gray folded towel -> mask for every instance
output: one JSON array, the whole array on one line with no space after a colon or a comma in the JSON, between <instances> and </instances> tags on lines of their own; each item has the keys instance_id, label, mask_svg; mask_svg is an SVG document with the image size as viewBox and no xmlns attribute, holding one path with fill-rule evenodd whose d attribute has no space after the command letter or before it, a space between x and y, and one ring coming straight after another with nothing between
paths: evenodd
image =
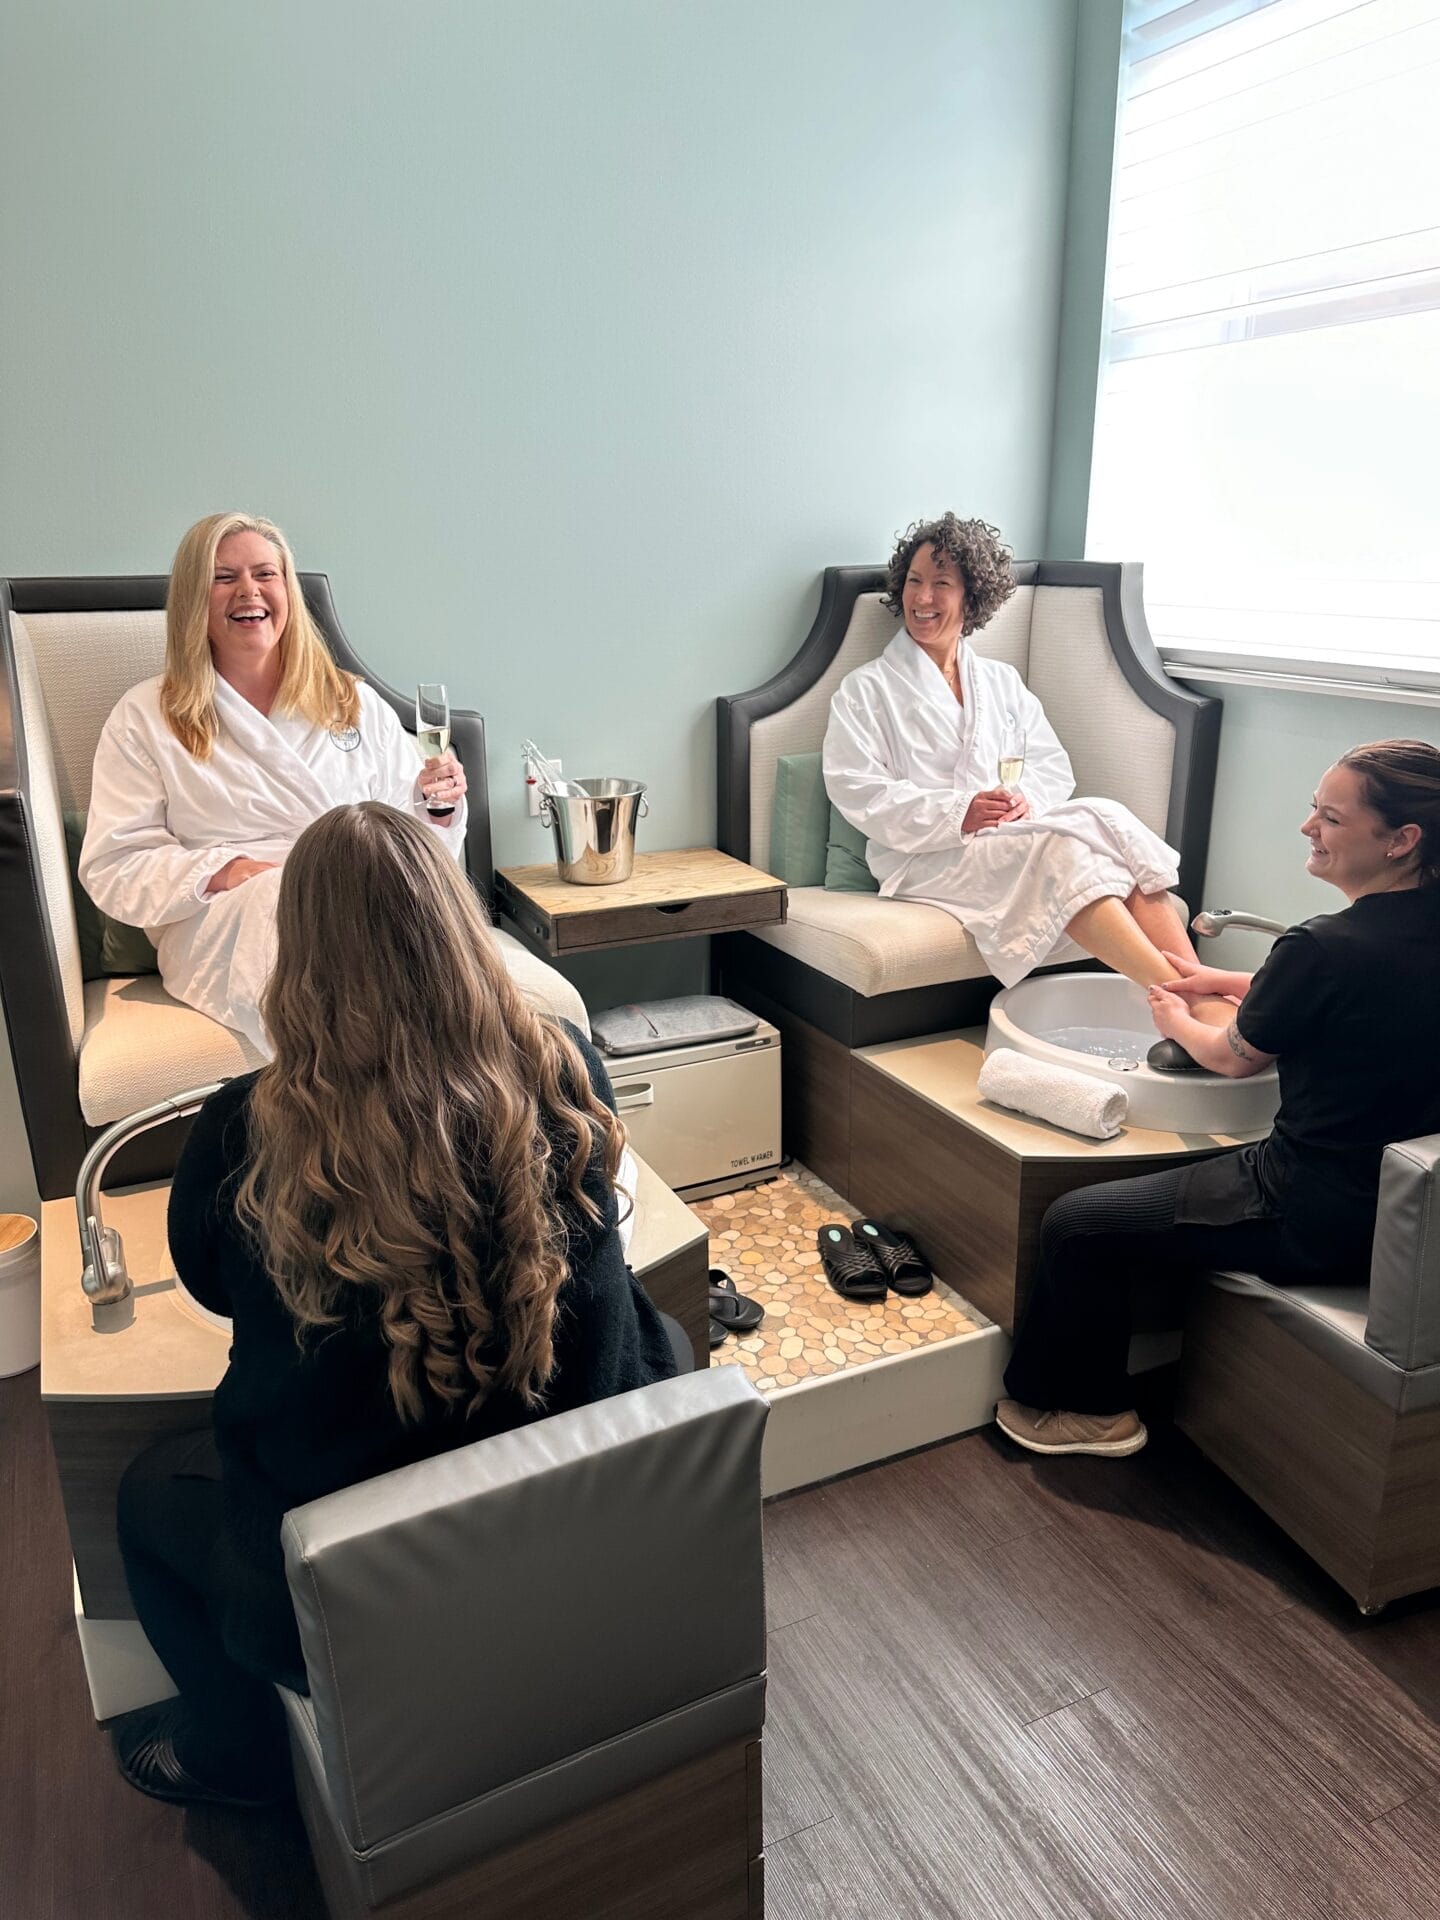
<instances>
[{"instance_id":1,"label":"gray folded towel","mask_svg":"<svg viewBox=\"0 0 1440 1920\"><path fill-rule=\"evenodd\" d=\"M1105 1139L1119 1134L1128 1114L1128 1093L1089 1074L1039 1061L1008 1048L998 1048L986 1057L978 1078L978 1089L984 1099L1092 1138Z\"/></svg>"},{"instance_id":2,"label":"gray folded towel","mask_svg":"<svg viewBox=\"0 0 1440 1920\"><path fill-rule=\"evenodd\" d=\"M756 1032L760 1018L723 996L694 995L615 1007L592 1017L593 1042L607 1055L618 1056L739 1037Z\"/></svg>"}]
</instances>

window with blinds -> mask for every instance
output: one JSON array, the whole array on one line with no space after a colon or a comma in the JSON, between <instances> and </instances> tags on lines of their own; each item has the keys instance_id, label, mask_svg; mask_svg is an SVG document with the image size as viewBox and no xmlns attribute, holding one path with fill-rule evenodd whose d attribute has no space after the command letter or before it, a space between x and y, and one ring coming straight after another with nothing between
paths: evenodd
<instances>
[{"instance_id":1,"label":"window with blinds","mask_svg":"<svg viewBox=\"0 0 1440 1920\"><path fill-rule=\"evenodd\" d=\"M1440 0L1132 0L1126 5L1119 133L1107 273L1105 344L1095 435L1086 553L1145 561L1147 610L1156 640L1181 677L1274 678L1346 690L1413 690L1440 702Z\"/></svg>"}]
</instances>

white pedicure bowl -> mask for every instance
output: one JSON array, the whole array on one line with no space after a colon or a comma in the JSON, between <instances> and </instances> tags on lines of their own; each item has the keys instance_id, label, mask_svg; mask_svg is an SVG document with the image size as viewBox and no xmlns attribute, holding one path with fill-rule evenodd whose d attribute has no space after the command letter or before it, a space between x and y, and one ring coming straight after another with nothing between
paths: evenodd
<instances>
[{"instance_id":1,"label":"white pedicure bowl","mask_svg":"<svg viewBox=\"0 0 1440 1920\"><path fill-rule=\"evenodd\" d=\"M1162 1074L1145 1065L1147 1051L1158 1039L1143 988L1114 974L1073 974L1028 979L998 994L990 1006L985 1053L1005 1046L1040 1061L1082 1072L1124 1089L1129 1097L1128 1125L1144 1129L1239 1136L1265 1131L1278 1107L1278 1079L1273 1066L1247 1079L1230 1079L1211 1073Z\"/></svg>"}]
</instances>

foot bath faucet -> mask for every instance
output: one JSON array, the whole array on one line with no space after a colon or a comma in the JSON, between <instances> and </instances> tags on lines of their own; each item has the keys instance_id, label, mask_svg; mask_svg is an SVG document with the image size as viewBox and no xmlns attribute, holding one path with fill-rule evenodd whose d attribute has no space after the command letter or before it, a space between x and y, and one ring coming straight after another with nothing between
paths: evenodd
<instances>
[{"instance_id":1,"label":"foot bath faucet","mask_svg":"<svg viewBox=\"0 0 1440 1920\"><path fill-rule=\"evenodd\" d=\"M104 1227L100 1201L100 1180L113 1155L130 1139L168 1121L192 1115L224 1081L186 1091L116 1122L98 1137L86 1155L77 1180L76 1199L80 1242L85 1264L80 1284L91 1303L93 1330L104 1333L122 1330L134 1321L133 1286L126 1264L121 1236L117 1230Z\"/></svg>"},{"instance_id":2,"label":"foot bath faucet","mask_svg":"<svg viewBox=\"0 0 1440 1920\"><path fill-rule=\"evenodd\" d=\"M1191 923L1192 931L1199 937L1214 937L1230 927L1252 930L1278 936L1287 930L1285 924L1257 915L1232 909L1215 909L1198 912Z\"/></svg>"}]
</instances>

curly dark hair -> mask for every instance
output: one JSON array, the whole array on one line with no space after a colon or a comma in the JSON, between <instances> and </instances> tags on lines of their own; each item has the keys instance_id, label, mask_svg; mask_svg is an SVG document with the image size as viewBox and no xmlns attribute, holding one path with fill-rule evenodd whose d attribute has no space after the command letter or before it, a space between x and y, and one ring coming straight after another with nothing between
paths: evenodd
<instances>
[{"instance_id":1,"label":"curly dark hair","mask_svg":"<svg viewBox=\"0 0 1440 1920\"><path fill-rule=\"evenodd\" d=\"M892 613L901 614L903 585L916 552L923 546L931 546L954 563L964 586L965 612L961 635L967 636L984 627L1015 590L1009 547L1004 543L998 529L979 519L961 520L951 511L937 519L915 522L899 537L887 571L887 591L881 601Z\"/></svg>"},{"instance_id":2,"label":"curly dark hair","mask_svg":"<svg viewBox=\"0 0 1440 1920\"><path fill-rule=\"evenodd\" d=\"M1364 801L1393 831L1407 824L1419 825L1421 838L1412 862L1420 886L1440 885L1440 749L1427 742L1411 739L1394 739L1358 746L1343 753L1337 763L1359 774Z\"/></svg>"}]
</instances>

